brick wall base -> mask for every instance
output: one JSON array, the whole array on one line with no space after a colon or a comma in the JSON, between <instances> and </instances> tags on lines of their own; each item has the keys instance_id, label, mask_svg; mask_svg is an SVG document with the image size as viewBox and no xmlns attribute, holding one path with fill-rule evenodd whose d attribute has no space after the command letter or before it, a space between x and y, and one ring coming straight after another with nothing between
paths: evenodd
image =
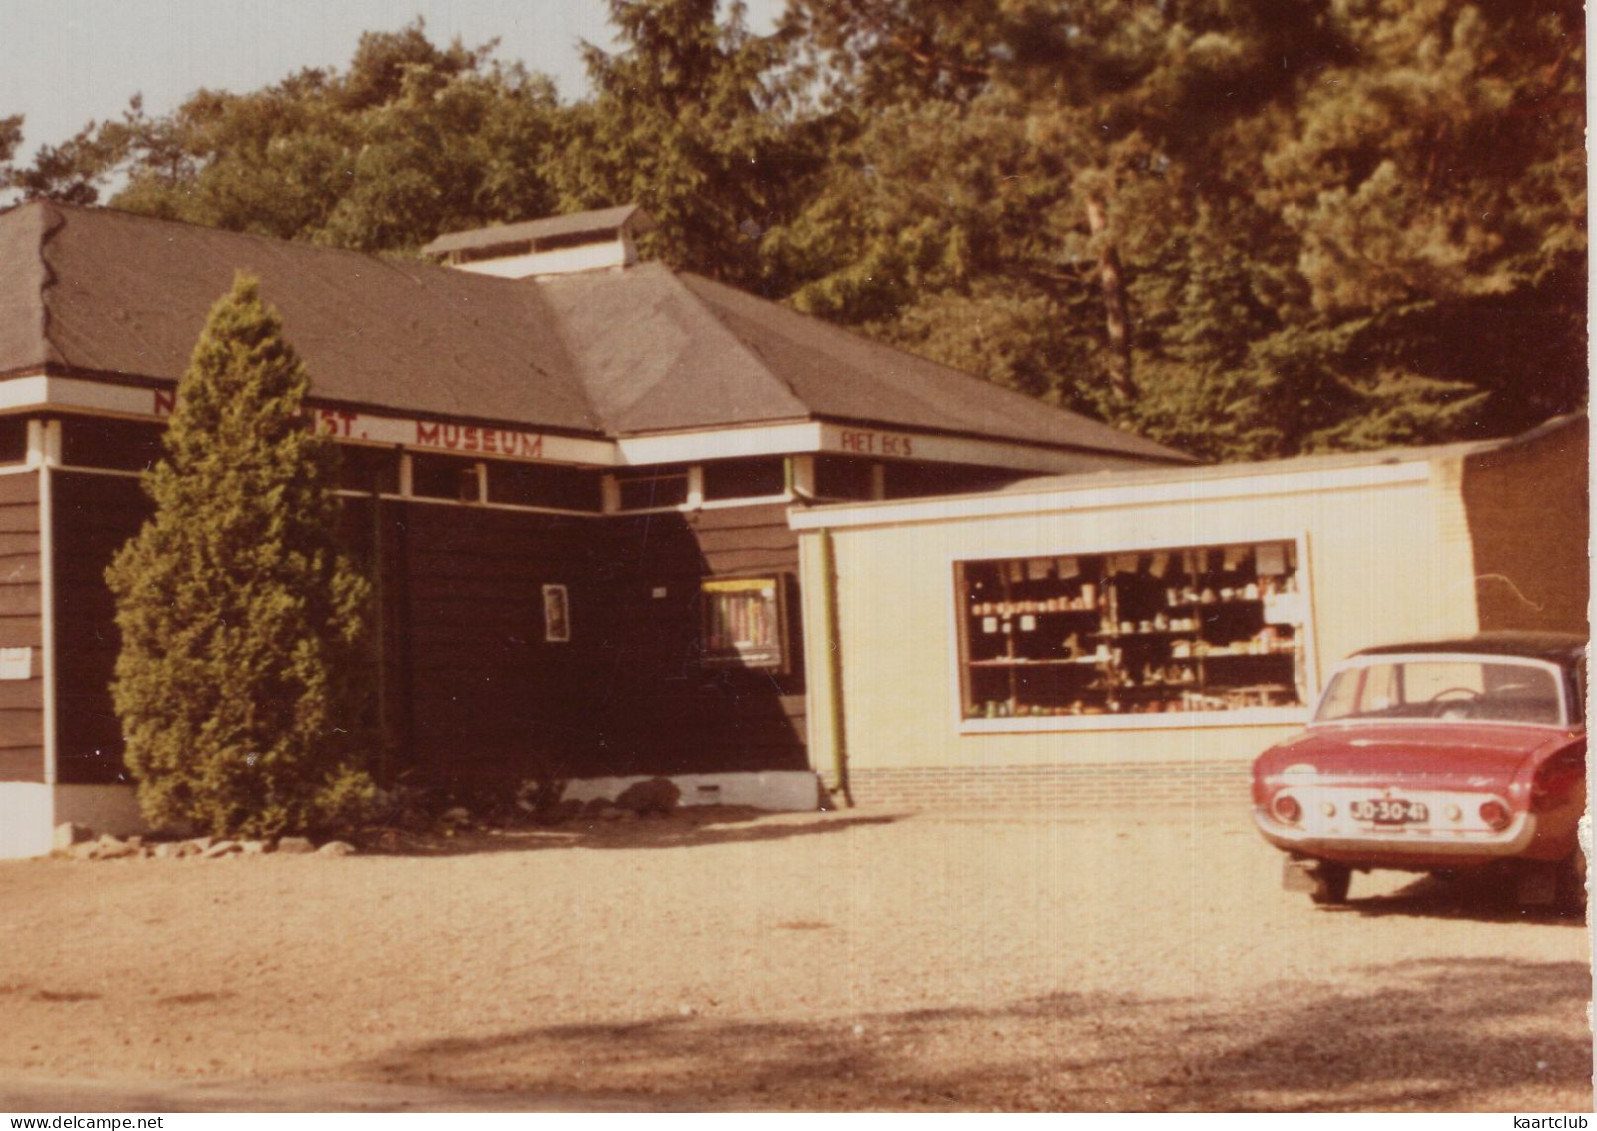
<instances>
[{"instance_id":1,"label":"brick wall base","mask_svg":"<svg viewBox=\"0 0 1597 1131\"><path fill-rule=\"evenodd\" d=\"M1068 808L1073 806L1134 805L1184 806L1194 804L1237 807L1244 810L1250 805L1250 762L1241 761L1217 763L1146 763L1111 765L1033 765L964 767L850 768L850 787L856 805L926 809L983 807L1004 808Z\"/></svg>"}]
</instances>

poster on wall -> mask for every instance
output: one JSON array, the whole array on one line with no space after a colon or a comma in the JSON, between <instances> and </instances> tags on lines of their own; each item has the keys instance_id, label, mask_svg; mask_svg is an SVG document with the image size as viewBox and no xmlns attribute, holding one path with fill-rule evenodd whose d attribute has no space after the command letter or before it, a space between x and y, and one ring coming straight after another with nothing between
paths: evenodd
<instances>
[{"instance_id":1,"label":"poster on wall","mask_svg":"<svg viewBox=\"0 0 1597 1131\"><path fill-rule=\"evenodd\" d=\"M569 642L571 638L571 630L567 586L559 584L547 584L542 587L544 615L544 641L551 643L560 643Z\"/></svg>"}]
</instances>

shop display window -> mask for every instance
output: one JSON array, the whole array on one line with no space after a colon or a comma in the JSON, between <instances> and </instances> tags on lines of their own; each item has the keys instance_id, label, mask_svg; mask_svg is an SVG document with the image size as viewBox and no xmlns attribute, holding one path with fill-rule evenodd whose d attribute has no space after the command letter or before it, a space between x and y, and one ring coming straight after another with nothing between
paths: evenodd
<instances>
[{"instance_id":1,"label":"shop display window","mask_svg":"<svg viewBox=\"0 0 1597 1131\"><path fill-rule=\"evenodd\" d=\"M1296 542L1288 540L1150 551L957 562L963 711L965 718L1185 713L1302 706L1308 697L1305 637L1306 612Z\"/></svg>"},{"instance_id":2,"label":"shop display window","mask_svg":"<svg viewBox=\"0 0 1597 1131\"><path fill-rule=\"evenodd\" d=\"M704 625L702 659L707 664L780 670L784 665L781 580L777 577L704 580L701 585Z\"/></svg>"}]
</instances>

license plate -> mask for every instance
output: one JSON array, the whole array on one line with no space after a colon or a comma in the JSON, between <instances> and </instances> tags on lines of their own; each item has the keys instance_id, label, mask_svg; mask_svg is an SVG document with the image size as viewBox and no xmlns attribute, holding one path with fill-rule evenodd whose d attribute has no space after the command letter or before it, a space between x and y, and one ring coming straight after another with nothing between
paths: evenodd
<instances>
[{"instance_id":1,"label":"license plate","mask_svg":"<svg viewBox=\"0 0 1597 1131\"><path fill-rule=\"evenodd\" d=\"M1351 815L1355 820L1371 822L1378 825L1397 825L1429 821L1428 806L1423 802L1400 799L1374 799L1353 802L1350 807Z\"/></svg>"}]
</instances>

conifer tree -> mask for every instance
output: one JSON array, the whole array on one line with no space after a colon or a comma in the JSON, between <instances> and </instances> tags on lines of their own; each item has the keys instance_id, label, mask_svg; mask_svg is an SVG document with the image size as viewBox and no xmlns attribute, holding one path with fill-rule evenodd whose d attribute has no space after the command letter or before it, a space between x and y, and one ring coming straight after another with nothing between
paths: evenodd
<instances>
[{"instance_id":1,"label":"conifer tree","mask_svg":"<svg viewBox=\"0 0 1597 1131\"><path fill-rule=\"evenodd\" d=\"M302 411L309 378L282 333L280 318L262 304L256 281L242 274L213 309L178 389L178 402L165 437L165 454L144 480L156 510L139 533L119 551L107 573L123 641L111 689L144 813L158 827L184 823L215 835L270 836L348 819L375 789L358 764L362 708L360 652L371 591L337 541L336 447L305 425Z\"/></svg>"},{"instance_id":2,"label":"conifer tree","mask_svg":"<svg viewBox=\"0 0 1597 1131\"><path fill-rule=\"evenodd\" d=\"M789 87L783 80L789 46L782 35L752 35L741 1L723 5L717 0L607 0L620 50L613 54L584 43L584 57L594 96L571 111L568 140L551 167L566 211L635 201L647 210L656 227L639 242L644 255L748 288L760 285L759 238L763 231L795 211L806 182L823 159L804 130L793 125Z\"/></svg>"}]
</instances>

